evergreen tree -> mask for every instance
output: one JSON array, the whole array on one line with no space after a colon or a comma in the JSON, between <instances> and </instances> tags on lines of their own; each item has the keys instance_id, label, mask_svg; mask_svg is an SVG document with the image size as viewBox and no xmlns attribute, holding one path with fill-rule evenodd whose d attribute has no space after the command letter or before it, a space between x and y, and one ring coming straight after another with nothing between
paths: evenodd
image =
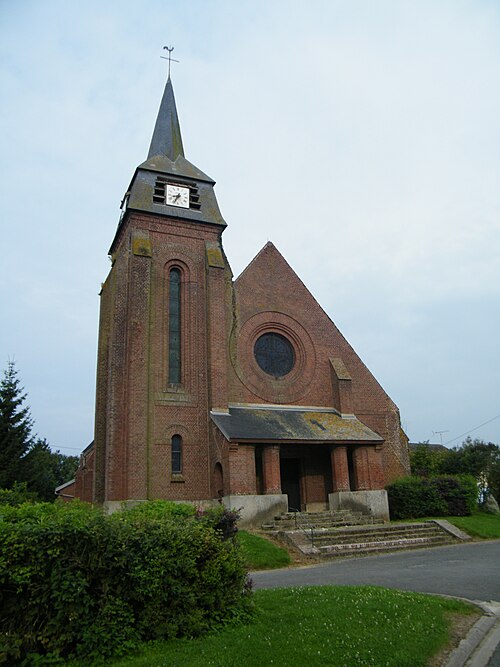
<instances>
[{"instance_id":1,"label":"evergreen tree","mask_svg":"<svg viewBox=\"0 0 500 667\"><path fill-rule=\"evenodd\" d=\"M24 405L26 395L18 377L14 362L9 361L0 385L0 488L9 488L21 477L22 459L31 444L31 432L33 424L28 407Z\"/></svg>"}]
</instances>

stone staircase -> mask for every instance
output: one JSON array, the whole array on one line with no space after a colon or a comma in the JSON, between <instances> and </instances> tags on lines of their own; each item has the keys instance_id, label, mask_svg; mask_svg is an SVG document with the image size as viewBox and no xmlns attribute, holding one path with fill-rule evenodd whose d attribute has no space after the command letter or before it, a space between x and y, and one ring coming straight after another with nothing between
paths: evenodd
<instances>
[{"instance_id":1,"label":"stone staircase","mask_svg":"<svg viewBox=\"0 0 500 667\"><path fill-rule=\"evenodd\" d=\"M343 510L333 512L285 514L262 526L263 530L294 546L305 555L318 558L331 558L373 554L408 549L438 546L459 542L471 538L446 521L430 521L415 523L385 524L361 513Z\"/></svg>"},{"instance_id":2,"label":"stone staircase","mask_svg":"<svg viewBox=\"0 0 500 667\"><path fill-rule=\"evenodd\" d=\"M262 529L266 532L279 534L285 531L291 531L302 528L307 529L314 528L312 529L334 528L357 525L363 525L377 523L382 523L382 520L375 519L363 513L349 510L335 510L310 513L302 512L288 512L274 518L273 522L266 523L262 525Z\"/></svg>"}]
</instances>

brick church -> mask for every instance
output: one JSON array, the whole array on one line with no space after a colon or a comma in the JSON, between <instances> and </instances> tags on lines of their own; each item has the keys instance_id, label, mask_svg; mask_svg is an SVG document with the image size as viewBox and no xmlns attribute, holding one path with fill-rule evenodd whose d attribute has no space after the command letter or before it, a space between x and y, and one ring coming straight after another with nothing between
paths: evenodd
<instances>
[{"instance_id":1,"label":"brick church","mask_svg":"<svg viewBox=\"0 0 500 667\"><path fill-rule=\"evenodd\" d=\"M235 281L223 249L221 237L226 225L218 206L212 179L185 158L172 84L168 77L147 157L136 169L122 203L122 215L109 251L113 265L101 291L94 442L83 452L75 480L59 488L60 495L94 501L112 509L124 502L159 498L193 502L203 506L217 501L240 509L245 523L257 522L286 509L313 511L352 507L380 517L388 517L385 483L409 472L408 448L398 409L272 243L267 243Z\"/></svg>"}]
</instances>

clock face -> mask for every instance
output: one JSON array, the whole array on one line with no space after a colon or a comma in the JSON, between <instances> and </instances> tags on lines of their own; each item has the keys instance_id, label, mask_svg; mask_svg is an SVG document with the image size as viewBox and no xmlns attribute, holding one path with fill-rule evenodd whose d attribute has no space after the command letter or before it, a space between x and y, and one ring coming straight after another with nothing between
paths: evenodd
<instances>
[{"instance_id":1,"label":"clock face","mask_svg":"<svg viewBox=\"0 0 500 667\"><path fill-rule=\"evenodd\" d=\"M189 188L175 185L167 184L166 193L166 204L185 208L189 208Z\"/></svg>"}]
</instances>

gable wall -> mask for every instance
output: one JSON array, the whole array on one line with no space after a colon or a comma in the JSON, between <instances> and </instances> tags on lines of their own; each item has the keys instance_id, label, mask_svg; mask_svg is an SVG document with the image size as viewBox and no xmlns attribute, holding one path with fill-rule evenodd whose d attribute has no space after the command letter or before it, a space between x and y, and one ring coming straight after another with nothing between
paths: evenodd
<instances>
[{"instance_id":1,"label":"gable wall","mask_svg":"<svg viewBox=\"0 0 500 667\"><path fill-rule=\"evenodd\" d=\"M231 339L231 362L229 374L229 402L246 403L273 403L340 408L338 394L332 386L330 358L341 357L352 379L352 408L357 417L386 440L383 451L387 480L405 473L407 466L407 447L400 433L399 414L397 408L340 332L272 244L267 244L235 283L235 326ZM254 359L253 348L256 339L267 330L276 331L283 334L292 342L296 351L296 366L287 377L275 380L261 370Z\"/></svg>"}]
</instances>

